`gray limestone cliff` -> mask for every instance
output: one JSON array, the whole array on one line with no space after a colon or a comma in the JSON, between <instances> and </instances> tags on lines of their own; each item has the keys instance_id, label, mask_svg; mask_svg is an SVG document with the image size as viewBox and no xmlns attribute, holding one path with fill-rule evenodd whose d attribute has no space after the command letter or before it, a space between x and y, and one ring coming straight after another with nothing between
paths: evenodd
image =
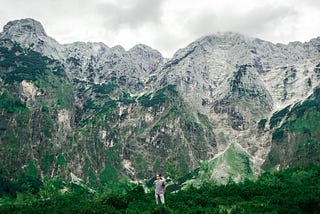
<instances>
[{"instance_id":1,"label":"gray limestone cliff","mask_svg":"<svg viewBox=\"0 0 320 214\"><path fill-rule=\"evenodd\" d=\"M227 182L230 176L234 181L240 181L247 177L253 179L261 172L273 143L272 138L274 130L268 123L274 113L289 106L307 99L319 85L320 77L320 38L316 38L304 43L275 44L235 33L221 33L203 37L176 52L172 59L165 59L158 51L140 43L127 51L120 46L110 47L102 43L78 42L70 44L60 44L46 34L41 24L34 19L23 19L9 22L0 35L0 108L1 112L0 135L2 166L6 172L32 173L42 178L46 175L53 176L61 176L66 179L77 177L96 183L127 177L131 179L143 179L152 176L154 172L160 170L173 177L181 176L196 169L206 160L210 165L209 177L221 183ZM266 125L260 128L263 121Z\"/></svg>"}]
</instances>

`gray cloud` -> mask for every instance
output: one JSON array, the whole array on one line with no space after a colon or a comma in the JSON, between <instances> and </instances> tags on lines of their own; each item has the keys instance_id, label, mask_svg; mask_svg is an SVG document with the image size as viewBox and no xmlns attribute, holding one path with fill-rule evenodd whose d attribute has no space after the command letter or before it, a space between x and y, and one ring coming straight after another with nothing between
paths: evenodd
<instances>
[{"instance_id":1,"label":"gray cloud","mask_svg":"<svg viewBox=\"0 0 320 214\"><path fill-rule=\"evenodd\" d=\"M269 6L259 7L243 13L240 11L230 11L226 10L223 14L216 14L215 11L205 10L200 13L189 20L186 24L185 28L189 30L189 35L196 35L201 36L203 35L215 33L219 31L233 31L242 33L247 34L262 34L267 33L276 29L282 27L283 21L287 21L289 19L294 19L298 14L294 8L288 7L275 7L268 5Z\"/></svg>"},{"instance_id":2,"label":"gray cloud","mask_svg":"<svg viewBox=\"0 0 320 214\"><path fill-rule=\"evenodd\" d=\"M162 6L165 1L153 0L128 0L124 1L118 1L113 3L109 3L105 2L98 6L98 10L99 14L103 17L105 23L109 28L118 29L123 27L138 28L143 25L148 23L157 24L161 23L162 10Z\"/></svg>"},{"instance_id":3,"label":"gray cloud","mask_svg":"<svg viewBox=\"0 0 320 214\"><path fill-rule=\"evenodd\" d=\"M309 5L313 7L317 7L319 10L320 6L320 1L318 0L306 0L302 1L302 2ZM298 1L300 0L296 0Z\"/></svg>"},{"instance_id":4,"label":"gray cloud","mask_svg":"<svg viewBox=\"0 0 320 214\"><path fill-rule=\"evenodd\" d=\"M175 32L169 31L167 30L169 29L162 29L160 32L159 30L155 36L154 35L153 41L150 45L159 50L163 55L163 56L168 58L172 57L175 52L179 49L184 47L188 45L193 39L184 34L178 34L178 36Z\"/></svg>"},{"instance_id":5,"label":"gray cloud","mask_svg":"<svg viewBox=\"0 0 320 214\"><path fill-rule=\"evenodd\" d=\"M277 28L282 27L283 21L293 20L297 17L298 13L297 12L294 8L290 7L273 7L269 5L268 7L258 8L250 12L240 23L243 29L249 33L264 33L267 31L274 30ZM285 22L288 23L290 22Z\"/></svg>"},{"instance_id":6,"label":"gray cloud","mask_svg":"<svg viewBox=\"0 0 320 214\"><path fill-rule=\"evenodd\" d=\"M197 35L197 36L209 34L222 30L222 28L219 23L220 23L220 21L218 17L215 13L214 11L206 10L205 10L196 16L189 19L186 23L186 28L189 29L191 35Z\"/></svg>"}]
</instances>

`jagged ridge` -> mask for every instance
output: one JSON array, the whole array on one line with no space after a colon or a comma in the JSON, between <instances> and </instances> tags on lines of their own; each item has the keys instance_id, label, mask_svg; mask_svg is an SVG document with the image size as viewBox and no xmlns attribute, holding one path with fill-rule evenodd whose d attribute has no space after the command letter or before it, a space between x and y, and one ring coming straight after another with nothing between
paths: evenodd
<instances>
[{"instance_id":1,"label":"jagged ridge","mask_svg":"<svg viewBox=\"0 0 320 214\"><path fill-rule=\"evenodd\" d=\"M43 156L31 149L30 156L22 158L22 145L18 143L16 152L23 161L6 165L25 172L25 166L35 167L38 174L62 175L70 179L73 175L96 182L114 179L125 174L134 179L148 177L158 170L162 170L173 176L181 175L198 167L202 160L214 160L222 156L231 144L235 154L240 154L243 160L250 160L243 167L251 167L250 176L260 173L260 169L267 157L271 144L272 131L265 127L265 132L257 132L258 122L262 119L266 120L276 111L308 97L319 83L319 66L320 38L304 43L276 44L234 33L225 33L203 37L184 48L177 51L172 59L164 59L159 52L145 45L137 45L126 52L121 46L111 48L102 43L87 43L79 42L63 45L48 37L40 23L30 18L9 22L0 35L1 45L0 65L1 69L1 95L8 98L2 105L3 112L8 111L7 105L13 101L29 108L28 113L21 113L17 104L13 106L13 115L3 114L5 118L16 120L21 114L31 118L25 125L29 127L26 138L30 145L38 151L45 151ZM20 56L41 53L45 63L38 72L49 72L50 81L41 76L32 78L21 75L15 71L26 71L34 69L28 62L17 61L15 51L18 47ZM10 132L14 137L10 140L17 141L19 134L10 131L18 124L6 122L2 124L1 142L10 150L10 141L6 138ZM219 158L219 164L210 171L214 174L224 173L232 175L239 182L244 175L233 174L229 162ZM52 148L39 146L45 142L57 145ZM51 125L45 126L41 120L49 120ZM53 84L52 88L48 86L48 81ZM34 138L29 136L38 136L33 143ZM38 129L46 126L46 130ZM66 96L61 95L68 92Z\"/></svg>"}]
</instances>

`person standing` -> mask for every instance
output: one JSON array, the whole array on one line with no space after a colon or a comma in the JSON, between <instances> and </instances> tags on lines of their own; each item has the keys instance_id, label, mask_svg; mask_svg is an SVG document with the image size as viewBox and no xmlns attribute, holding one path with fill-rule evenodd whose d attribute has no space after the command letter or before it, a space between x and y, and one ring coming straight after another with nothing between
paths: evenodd
<instances>
[{"instance_id":1,"label":"person standing","mask_svg":"<svg viewBox=\"0 0 320 214\"><path fill-rule=\"evenodd\" d=\"M166 188L165 184L165 180L161 177L161 174L157 174L156 176L156 180L154 182L154 188L155 192L156 204L160 204L159 203L160 200L161 204L164 204L165 202L164 195Z\"/></svg>"}]
</instances>

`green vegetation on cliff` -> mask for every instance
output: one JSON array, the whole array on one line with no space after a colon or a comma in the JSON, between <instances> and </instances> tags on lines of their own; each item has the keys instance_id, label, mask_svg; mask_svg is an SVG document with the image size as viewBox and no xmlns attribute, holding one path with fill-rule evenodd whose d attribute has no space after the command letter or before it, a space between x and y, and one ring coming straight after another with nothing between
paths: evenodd
<instances>
[{"instance_id":1,"label":"green vegetation on cliff","mask_svg":"<svg viewBox=\"0 0 320 214\"><path fill-rule=\"evenodd\" d=\"M17 180L25 173L29 176L40 178L40 174L49 174L61 170L62 162L62 147L64 138L61 134L63 120L68 117L67 112L72 110L74 104L73 91L62 65L58 62L29 49L24 49L17 44L7 40L0 40L0 126L1 158L0 162L3 172L7 173L12 181ZM59 117L62 123L58 125Z\"/></svg>"},{"instance_id":2,"label":"green vegetation on cliff","mask_svg":"<svg viewBox=\"0 0 320 214\"><path fill-rule=\"evenodd\" d=\"M6 111L8 113L12 113L16 111L23 110L27 110L27 107L17 99L12 96L7 90L5 90L1 93L0 91L0 109L2 109Z\"/></svg>"},{"instance_id":3,"label":"green vegetation on cliff","mask_svg":"<svg viewBox=\"0 0 320 214\"><path fill-rule=\"evenodd\" d=\"M278 165L282 168L301 166L304 166L310 164L320 164L320 128L319 124L320 118L320 103L319 88L317 88L312 96L303 102L296 104L289 111L288 107L278 112L271 118L273 122L269 122L273 124L279 124L279 121L285 118L281 126L277 128L273 131L272 140L273 144L267 160L264 167L267 168Z\"/></svg>"},{"instance_id":4,"label":"green vegetation on cliff","mask_svg":"<svg viewBox=\"0 0 320 214\"><path fill-rule=\"evenodd\" d=\"M162 104L166 102L170 101L173 99L170 97L177 95L177 91L175 89L176 86L174 85L169 85L157 91L153 94L147 94L142 96L138 99L141 105L145 107L151 107L157 105Z\"/></svg>"},{"instance_id":5,"label":"green vegetation on cliff","mask_svg":"<svg viewBox=\"0 0 320 214\"><path fill-rule=\"evenodd\" d=\"M41 55L40 53L30 50L26 50L20 47L19 45L8 40L2 40L0 44L0 65L1 77L6 84L11 84L15 82L20 82L24 80L29 81L35 81L41 79L46 79L46 76L49 75L49 72L54 72L55 75L65 75L61 66L53 60ZM48 67L49 64L54 66Z\"/></svg>"}]
</instances>

